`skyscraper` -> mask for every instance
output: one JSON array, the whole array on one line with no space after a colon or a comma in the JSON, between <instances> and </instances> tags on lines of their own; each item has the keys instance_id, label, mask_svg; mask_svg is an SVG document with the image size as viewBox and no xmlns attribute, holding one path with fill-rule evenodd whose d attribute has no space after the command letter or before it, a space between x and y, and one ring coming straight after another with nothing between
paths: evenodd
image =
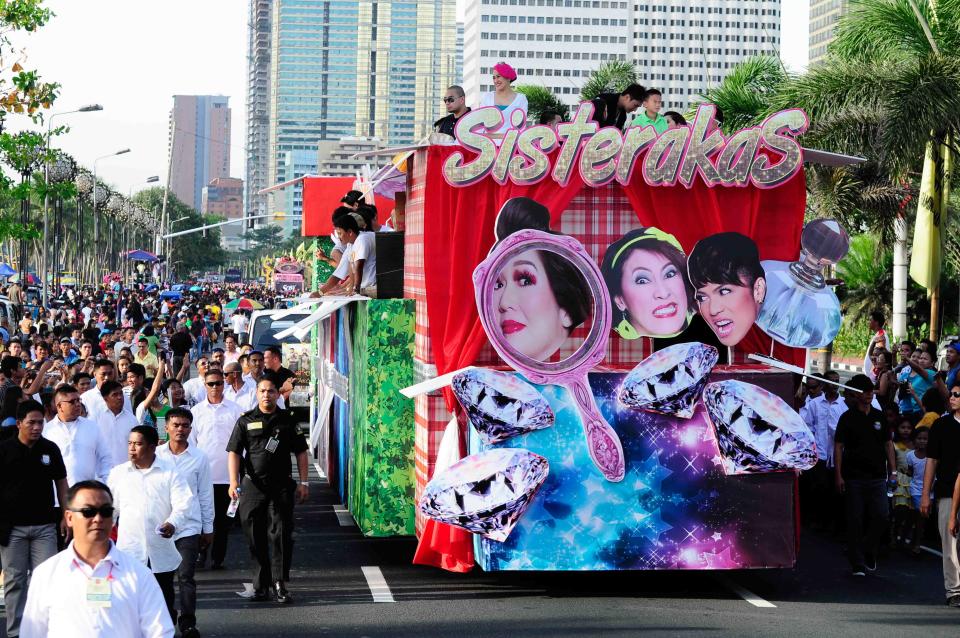
<instances>
[{"instance_id":1,"label":"skyscraper","mask_svg":"<svg viewBox=\"0 0 960 638\"><path fill-rule=\"evenodd\" d=\"M271 93L270 74L270 53L272 0L250 0L248 24L248 76L247 101L246 165L244 208L248 217L267 214L266 197L256 194L268 185L269 145L269 102ZM250 226L264 222L258 219L247 222Z\"/></svg>"},{"instance_id":2,"label":"skyscraper","mask_svg":"<svg viewBox=\"0 0 960 638\"><path fill-rule=\"evenodd\" d=\"M258 184L248 163L248 211L259 204L278 217L289 231L300 225L293 217L301 214L299 185L270 195L264 203L252 194L258 190L315 171L317 142L352 136L377 137L391 144L409 144L428 133L433 122L442 115L442 90L452 83L456 70L456 0L360 0L349 2L329 0L251 0L249 78L251 119L248 123L248 150L255 152L250 139L266 130L265 170L266 180ZM254 119L259 105L266 103L266 121Z\"/></svg>"},{"instance_id":3,"label":"skyscraper","mask_svg":"<svg viewBox=\"0 0 960 638\"><path fill-rule=\"evenodd\" d=\"M471 0L466 8L464 42L464 85L468 106L477 106L481 93L492 90L491 69L499 61L509 62L518 72L517 84L544 85L569 106L579 102L580 89L593 70L607 61L628 59L630 36L630 2L614 0Z\"/></svg>"},{"instance_id":4,"label":"skyscraper","mask_svg":"<svg viewBox=\"0 0 960 638\"><path fill-rule=\"evenodd\" d=\"M703 0L696 2L681 0L660 0L652 2L634 2L632 55L639 71L641 84L662 90L665 107L684 110L691 102L696 102L704 92L720 83L737 63L751 56L763 54L778 55L780 46L781 18L781 0Z\"/></svg>"},{"instance_id":5,"label":"skyscraper","mask_svg":"<svg viewBox=\"0 0 960 638\"><path fill-rule=\"evenodd\" d=\"M719 83L736 63L754 54L777 54L780 41L780 0L658 0L650 2L613 0L470 0L465 13L464 80L468 105L478 104L480 92L492 90L489 70L500 60L508 61L519 73L517 84L544 85L569 106L578 103L581 88L598 66L614 60L629 60L637 66L640 83L662 90L666 106L683 110L709 88Z\"/></svg>"},{"instance_id":6,"label":"skyscraper","mask_svg":"<svg viewBox=\"0 0 960 638\"><path fill-rule=\"evenodd\" d=\"M204 214L208 214L222 216L227 220L243 218L243 180L231 177L225 178L214 178L202 190L201 206L200 211ZM240 250L243 246L243 241L240 236L246 231L245 227L241 222L220 226L221 238L221 245L228 251Z\"/></svg>"},{"instance_id":7,"label":"skyscraper","mask_svg":"<svg viewBox=\"0 0 960 638\"><path fill-rule=\"evenodd\" d=\"M172 161L170 189L181 201L197 210L201 208L202 189L214 178L230 176L231 113L226 96L195 95L175 95L170 118L171 126Z\"/></svg>"},{"instance_id":8,"label":"skyscraper","mask_svg":"<svg viewBox=\"0 0 960 638\"><path fill-rule=\"evenodd\" d=\"M846 0L811 0L809 14L809 43L808 64L812 65L822 60L826 55L828 46L834 38L837 24L841 16L847 12L850 3Z\"/></svg>"}]
</instances>

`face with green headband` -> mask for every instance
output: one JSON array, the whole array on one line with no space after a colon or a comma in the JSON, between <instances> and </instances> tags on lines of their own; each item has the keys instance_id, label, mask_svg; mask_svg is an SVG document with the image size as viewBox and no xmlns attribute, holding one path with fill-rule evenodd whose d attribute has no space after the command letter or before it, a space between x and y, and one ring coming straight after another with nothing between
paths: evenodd
<instances>
[{"instance_id":1,"label":"face with green headband","mask_svg":"<svg viewBox=\"0 0 960 638\"><path fill-rule=\"evenodd\" d=\"M686 258L678 241L672 235L651 227L631 231L608 248L603 261L602 270L613 307L615 329L622 338L633 339L643 336L665 337L674 336L686 329L692 316L692 289L688 286L685 275Z\"/></svg>"}]
</instances>

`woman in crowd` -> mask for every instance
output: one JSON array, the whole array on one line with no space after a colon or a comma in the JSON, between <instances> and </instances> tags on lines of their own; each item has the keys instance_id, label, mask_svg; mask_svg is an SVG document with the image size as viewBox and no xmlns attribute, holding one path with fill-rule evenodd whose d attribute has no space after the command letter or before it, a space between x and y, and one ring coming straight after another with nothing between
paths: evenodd
<instances>
[{"instance_id":1,"label":"woman in crowd","mask_svg":"<svg viewBox=\"0 0 960 638\"><path fill-rule=\"evenodd\" d=\"M685 276L686 257L676 237L652 227L630 231L606 250L601 269L610 295L616 332L625 339L635 339L641 336L670 337L675 336L684 330L692 317L693 293Z\"/></svg>"},{"instance_id":2,"label":"woman in crowd","mask_svg":"<svg viewBox=\"0 0 960 638\"><path fill-rule=\"evenodd\" d=\"M888 405L895 400L897 385L896 377L892 370L893 355L887 349L874 349L873 370L875 378L875 396L879 404L883 407Z\"/></svg>"},{"instance_id":3,"label":"woman in crowd","mask_svg":"<svg viewBox=\"0 0 960 638\"><path fill-rule=\"evenodd\" d=\"M920 401L923 394L933 387L936 371L932 368L933 358L930 352L918 349L913 352L906 368L901 373L898 380L906 392L901 392L899 396L899 403L901 415L911 420L914 425L919 422L923 414Z\"/></svg>"},{"instance_id":4,"label":"woman in crowd","mask_svg":"<svg viewBox=\"0 0 960 638\"><path fill-rule=\"evenodd\" d=\"M517 78L517 73L513 67L505 62L500 62L492 68L492 83L495 90L491 92L486 92L481 95L479 107L495 107L500 110L503 117L503 122L500 127L489 131L491 137L501 138L508 129L513 128L511 121L511 116L514 111L522 111L524 115L524 120L529 109L526 97L512 88L512 84Z\"/></svg>"}]
</instances>

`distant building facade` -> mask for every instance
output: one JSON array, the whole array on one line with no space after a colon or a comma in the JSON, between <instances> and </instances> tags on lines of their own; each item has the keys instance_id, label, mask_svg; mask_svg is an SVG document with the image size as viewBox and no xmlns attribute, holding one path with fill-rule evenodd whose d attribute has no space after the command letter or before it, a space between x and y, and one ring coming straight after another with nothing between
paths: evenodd
<instances>
[{"instance_id":1,"label":"distant building facade","mask_svg":"<svg viewBox=\"0 0 960 638\"><path fill-rule=\"evenodd\" d=\"M244 183L241 178L214 178L202 191L201 206L201 213L224 217L226 220L235 219L240 219L244 217L243 195ZM246 229L246 225L241 222L220 226L221 238L221 243L226 250L237 250L243 247L243 241L241 237Z\"/></svg>"},{"instance_id":2,"label":"distant building facade","mask_svg":"<svg viewBox=\"0 0 960 638\"><path fill-rule=\"evenodd\" d=\"M382 159L366 157L354 158L354 154L375 151L385 147L384 143L380 139L353 136L349 136L336 141L321 141L318 145L318 167L317 174L323 176L354 176L361 173L365 164L373 166L384 163Z\"/></svg>"},{"instance_id":3,"label":"distant building facade","mask_svg":"<svg viewBox=\"0 0 960 638\"><path fill-rule=\"evenodd\" d=\"M175 95L170 118L171 170L170 190L184 203L199 211L201 207L202 190L212 179L230 176L231 113L226 96L196 95Z\"/></svg>"},{"instance_id":4,"label":"distant building facade","mask_svg":"<svg viewBox=\"0 0 960 638\"><path fill-rule=\"evenodd\" d=\"M849 8L849 0L811 0L809 12L809 43L808 64L812 65L821 61L826 57L828 48L835 36L837 24L841 16L845 14Z\"/></svg>"}]
</instances>

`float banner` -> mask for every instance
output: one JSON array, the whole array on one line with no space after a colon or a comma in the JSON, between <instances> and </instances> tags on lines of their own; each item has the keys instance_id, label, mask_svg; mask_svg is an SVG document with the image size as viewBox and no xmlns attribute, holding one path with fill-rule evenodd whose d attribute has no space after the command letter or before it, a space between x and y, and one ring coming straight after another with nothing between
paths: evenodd
<instances>
[{"instance_id":1,"label":"float banner","mask_svg":"<svg viewBox=\"0 0 960 638\"><path fill-rule=\"evenodd\" d=\"M603 417L615 428L622 442L627 463L624 481L609 483L595 470L583 438L576 403L565 388L554 385L536 386L555 412L555 424L489 446L471 427L470 452L474 454L501 447L527 450L548 460L550 474L504 542L474 536L476 559L484 570L683 570L792 567L796 560L795 473L791 471L727 476L715 434L701 402L690 419L631 409L619 403L616 395L624 380L624 373L590 373L590 385ZM787 397L792 387L789 373L717 369L710 376L711 382L735 379L749 381Z\"/></svg>"}]
</instances>

